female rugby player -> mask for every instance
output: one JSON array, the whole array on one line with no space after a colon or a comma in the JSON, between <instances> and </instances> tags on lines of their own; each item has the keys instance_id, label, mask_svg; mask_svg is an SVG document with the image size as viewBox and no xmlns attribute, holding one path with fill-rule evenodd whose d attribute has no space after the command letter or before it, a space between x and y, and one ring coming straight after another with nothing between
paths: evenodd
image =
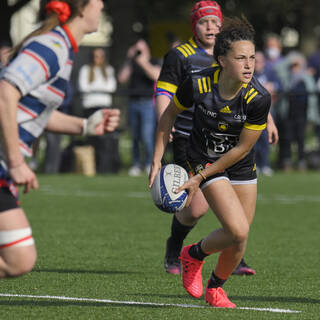
<instances>
[{"instance_id":1,"label":"female rugby player","mask_svg":"<svg viewBox=\"0 0 320 320\"><path fill-rule=\"evenodd\" d=\"M255 59L254 30L250 23L244 18L224 18L222 30L216 37L214 53L218 66L205 69L187 76L177 90L173 100L163 114L159 123L151 173L149 179L149 186L152 186L155 177L161 166L161 160L176 116L182 111L195 106L192 130L188 143L187 160L192 176L177 192L187 188L189 195L186 206L190 205L193 197L200 187L210 207L221 223L221 228L213 231L198 243L184 247L181 252L180 257L183 269L182 275L183 285L189 294L197 298L202 297L203 291L201 271L205 257L216 252L220 252L217 264L208 282L205 292L205 300L214 307L236 307L228 298L222 286L237 266L244 254L250 225L254 216L257 194L257 179L253 147L266 125L270 104L270 95L253 76Z\"/></svg>"},{"instance_id":2,"label":"female rugby player","mask_svg":"<svg viewBox=\"0 0 320 320\"><path fill-rule=\"evenodd\" d=\"M1 74L0 85L0 196L0 277L19 276L31 270L36 260L36 250L30 226L23 209L19 205L16 186L24 186L24 192L38 188L38 182L35 174L25 162L24 157L31 156L32 145L35 140L45 129L56 133L92 135L99 135L112 131L117 127L119 120L119 110L103 110L86 119L66 115L56 110L63 101L65 94L66 84L70 77L74 55L84 35L97 30L103 4L102 0L67 0L63 1L43 1L43 7L40 11L40 15L44 13L46 17L39 29L30 34L24 41L13 50L13 56L9 64Z\"/></svg>"}]
</instances>

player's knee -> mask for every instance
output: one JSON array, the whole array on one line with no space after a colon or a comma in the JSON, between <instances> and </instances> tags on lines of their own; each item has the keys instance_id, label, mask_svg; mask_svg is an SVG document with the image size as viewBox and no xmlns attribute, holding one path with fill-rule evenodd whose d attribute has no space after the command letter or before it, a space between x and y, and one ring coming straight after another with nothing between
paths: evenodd
<instances>
[{"instance_id":1,"label":"player's knee","mask_svg":"<svg viewBox=\"0 0 320 320\"><path fill-rule=\"evenodd\" d=\"M236 244L241 244L247 241L248 236L249 232L249 224L242 224L241 226L237 226L233 228L230 230L232 238L232 241Z\"/></svg>"},{"instance_id":2,"label":"player's knee","mask_svg":"<svg viewBox=\"0 0 320 320\"><path fill-rule=\"evenodd\" d=\"M209 209L209 206L207 202L205 201L198 201L195 203L191 203L191 205L189 209L190 215L191 216L195 219L199 219L205 215Z\"/></svg>"},{"instance_id":3,"label":"player's knee","mask_svg":"<svg viewBox=\"0 0 320 320\"><path fill-rule=\"evenodd\" d=\"M11 265L7 265L7 269L6 274L7 277L18 277L28 273L31 272L34 266L36 259L32 260L30 259L27 261L25 261L22 263L15 264Z\"/></svg>"}]
</instances>

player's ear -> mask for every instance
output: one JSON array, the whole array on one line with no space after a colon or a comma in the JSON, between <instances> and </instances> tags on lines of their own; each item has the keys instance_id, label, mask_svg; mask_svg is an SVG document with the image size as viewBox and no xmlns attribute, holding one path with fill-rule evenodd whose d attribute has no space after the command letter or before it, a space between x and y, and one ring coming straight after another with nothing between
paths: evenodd
<instances>
[{"instance_id":1,"label":"player's ear","mask_svg":"<svg viewBox=\"0 0 320 320\"><path fill-rule=\"evenodd\" d=\"M219 65L223 68L225 67L225 57L223 56L219 56L217 57Z\"/></svg>"}]
</instances>

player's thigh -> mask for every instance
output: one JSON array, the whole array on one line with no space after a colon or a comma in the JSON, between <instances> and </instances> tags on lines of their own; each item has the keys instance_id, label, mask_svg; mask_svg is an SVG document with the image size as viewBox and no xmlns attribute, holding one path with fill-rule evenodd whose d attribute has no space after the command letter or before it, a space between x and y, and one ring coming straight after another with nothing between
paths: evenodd
<instances>
[{"instance_id":1,"label":"player's thigh","mask_svg":"<svg viewBox=\"0 0 320 320\"><path fill-rule=\"evenodd\" d=\"M197 217L201 217L203 215L208 211L209 207L208 203L203 193L200 189L198 189L191 202L190 206L190 210L192 215Z\"/></svg>"},{"instance_id":2,"label":"player's thigh","mask_svg":"<svg viewBox=\"0 0 320 320\"><path fill-rule=\"evenodd\" d=\"M221 223L224 229L236 234L240 234L245 236L249 230L249 226L247 218L241 203L239 199L237 194L231 184L229 180L225 179L221 179L213 182L208 185L202 190L210 207L213 211Z\"/></svg>"},{"instance_id":3,"label":"player's thigh","mask_svg":"<svg viewBox=\"0 0 320 320\"><path fill-rule=\"evenodd\" d=\"M233 185L233 187L241 203L247 218L249 224L251 224L255 213L257 197L257 184L241 184L237 185Z\"/></svg>"},{"instance_id":4,"label":"player's thigh","mask_svg":"<svg viewBox=\"0 0 320 320\"><path fill-rule=\"evenodd\" d=\"M29 223L27 218L22 208L18 207L19 208L10 209L0 212L0 231L10 230L15 229L19 229L29 227Z\"/></svg>"}]
</instances>

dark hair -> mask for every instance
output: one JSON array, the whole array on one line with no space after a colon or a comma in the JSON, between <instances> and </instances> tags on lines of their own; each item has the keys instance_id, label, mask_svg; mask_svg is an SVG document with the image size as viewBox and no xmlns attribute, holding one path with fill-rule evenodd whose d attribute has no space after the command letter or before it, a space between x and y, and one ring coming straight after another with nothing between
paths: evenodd
<instances>
[{"instance_id":1,"label":"dark hair","mask_svg":"<svg viewBox=\"0 0 320 320\"><path fill-rule=\"evenodd\" d=\"M28 35L18 44L14 47L12 51L10 61L17 55L23 44L27 40L32 37L40 35L47 32L51 30L60 24L59 18L57 13L55 12L46 13L45 6L52 0L41 0L39 13L38 15L38 19L41 23L40 27ZM88 4L90 0L58 0L58 1L67 3L69 5L71 14L67 21L69 21L77 16L81 16L82 9Z\"/></svg>"},{"instance_id":2,"label":"dark hair","mask_svg":"<svg viewBox=\"0 0 320 320\"><path fill-rule=\"evenodd\" d=\"M254 44L255 31L253 27L250 23L246 18L246 17L242 15L241 18L237 17L232 18L224 17L222 28L222 30L216 37L214 49L214 56L216 61L218 62L218 56L225 56L230 49L233 42L238 41L250 41Z\"/></svg>"},{"instance_id":3,"label":"dark hair","mask_svg":"<svg viewBox=\"0 0 320 320\"><path fill-rule=\"evenodd\" d=\"M102 50L104 54L104 61L99 67L104 78L105 79L107 79L107 72L106 70L107 66L106 53L104 49L99 47L97 47L93 49L90 54L89 75L89 83L92 83L94 80L94 70L95 66L94 61L94 52L100 50Z\"/></svg>"}]
</instances>

